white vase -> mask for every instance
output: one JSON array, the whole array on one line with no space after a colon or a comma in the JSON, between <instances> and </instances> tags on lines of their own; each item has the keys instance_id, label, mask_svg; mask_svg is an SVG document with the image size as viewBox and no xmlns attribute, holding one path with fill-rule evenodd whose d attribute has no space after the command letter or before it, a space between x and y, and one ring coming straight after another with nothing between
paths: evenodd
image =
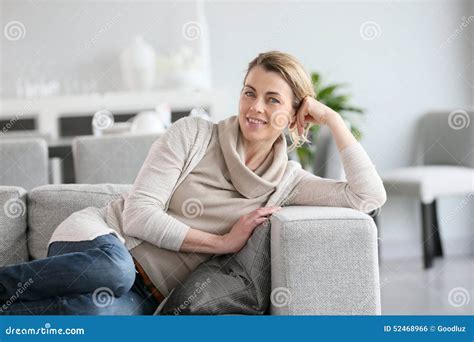
<instances>
[{"instance_id":1,"label":"white vase","mask_svg":"<svg viewBox=\"0 0 474 342\"><path fill-rule=\"evenodd\" d=\"M137 134L161 133L165 131L165 127L158 114L156 111L144 111L139 113L132 119L131 132Z\"/></svg>"},{"instance_id":2,"label":"white vase","mask_svg":"<svg viewBox=\"0 0 474 342\"><path fill-rule=\"evenodd\" d=\"M156 54L151 45L146 42L142 36L136 36L131 45L123 51L120 57L120 60L122 75L125 87L129 90L148 90L152 89L155 83L156 69Z\"/></svg>"}]
</instances>

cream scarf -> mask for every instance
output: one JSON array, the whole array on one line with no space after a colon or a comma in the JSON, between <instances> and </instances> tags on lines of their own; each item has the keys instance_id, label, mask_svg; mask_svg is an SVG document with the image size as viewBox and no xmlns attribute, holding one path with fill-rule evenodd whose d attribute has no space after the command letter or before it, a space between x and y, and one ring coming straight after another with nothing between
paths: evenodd
<instances>
[{"instance_id":1,"label":"cream scarf","mask_svg":"<svg viewBox=\"0 0 474 342\"><path fill-rule=\"evenodd\" d=\"M286 141L283 134L274 143L270 153L259 167L254 172L245 165L245 152L243 146L243 139L242 134L237 116L233 116L219 122L217 130L219 143L229 172L229 178L237 191L246 198L254 198L269 194L274 191L282 179L288 162Z\"/></svg>"}]
</instances>

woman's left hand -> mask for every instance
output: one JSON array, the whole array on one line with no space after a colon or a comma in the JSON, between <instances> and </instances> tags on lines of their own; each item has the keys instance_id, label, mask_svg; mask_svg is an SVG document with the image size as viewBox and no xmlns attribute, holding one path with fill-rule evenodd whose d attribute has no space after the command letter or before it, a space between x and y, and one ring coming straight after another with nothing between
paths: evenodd
<instances>
[{"instance_id":1,"label":"woman's left hand","mask_svg":"<svg viewBox=\"0 0 474 342\"><path fill-rule=\"evenodd\" d=\"M329 107L310 96L306 96L301 102L295 116L295 120L290 124L290 129L297 127L299 136L303 134L306 123L312 123L318 125L327 125L329 120L333 117L339 114L334 111Z\"/></svg>"}]
</instances>

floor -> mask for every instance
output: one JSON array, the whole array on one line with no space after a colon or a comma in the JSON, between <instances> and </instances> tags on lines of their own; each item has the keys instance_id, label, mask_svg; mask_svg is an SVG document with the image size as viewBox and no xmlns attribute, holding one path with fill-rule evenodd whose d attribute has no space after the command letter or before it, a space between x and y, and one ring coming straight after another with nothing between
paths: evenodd
<instances>
[{"instance_id":1,"label":"floor","mask_svg":"<svg viewBox=\"0 0 474 342\"><path fill-rule=\"evenodd\" d=\"M382 308L382 315L474 315L474 256L462 256L449 257L436 258L433 268L427 270L423 270L421 258L389 261L382 262L380 269Z\"/></svg>"}]
</instances>

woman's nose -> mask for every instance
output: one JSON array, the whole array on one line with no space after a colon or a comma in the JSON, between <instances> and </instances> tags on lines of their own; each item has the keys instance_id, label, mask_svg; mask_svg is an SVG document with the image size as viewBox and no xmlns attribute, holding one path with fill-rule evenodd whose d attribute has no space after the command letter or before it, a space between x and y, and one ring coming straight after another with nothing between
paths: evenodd
<instances>
[{"instance_id":1,"label":"woman's nose","mask_svg":"<svg viewBox=\"0 0 474 342\"><path fill-rule=\"evenodd\" d=\"M250 109L255 112L263 113L264 111L264 104L261 100L257 99L256 99L254 103L252 105Z\"/></svg>"}]
</instances>

